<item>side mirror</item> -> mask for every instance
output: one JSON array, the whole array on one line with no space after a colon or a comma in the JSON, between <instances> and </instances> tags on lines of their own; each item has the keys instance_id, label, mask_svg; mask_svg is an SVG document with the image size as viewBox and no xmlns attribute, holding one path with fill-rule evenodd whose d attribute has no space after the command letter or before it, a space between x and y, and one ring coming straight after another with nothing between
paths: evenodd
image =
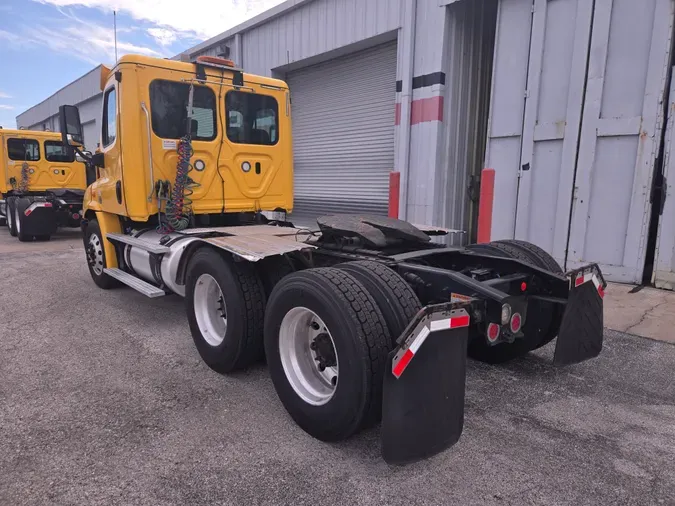
<instances>
[{"instance_id":1,"label":"side mirror","mask_svg":"<svg viewBox=\"0 0 675 506\"><path fill-rule=\"evenodd\" d=\"M92 155L90 151L83 150L81 151L82 155L79 154L81 153L76 153L75 157L78 162L86 162L90 159Z\"/></svg>"},{"instance_id":2,"label":"side mirror","mask_svg":"<svg viewBox=\"0 0 675 506\"><path fill-rule=\"evenodd\" d=\"M62 140L62 144L80 148L83 144L83 132L79 114L79 110L76 106L68 105L59 106L59 117L61 129Z\"/></svg>"}]
</instances>

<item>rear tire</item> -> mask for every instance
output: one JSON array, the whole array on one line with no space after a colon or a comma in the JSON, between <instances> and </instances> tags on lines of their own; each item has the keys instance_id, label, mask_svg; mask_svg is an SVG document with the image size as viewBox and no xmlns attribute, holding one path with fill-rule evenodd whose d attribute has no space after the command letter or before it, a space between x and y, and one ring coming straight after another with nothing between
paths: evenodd
<instances>
[{"instance_id":1,"label":"rear tire","mask_svg":"<svg viewBox=\"0 0 675 506\"><path fill-rule=\"evenodd\" d=\"M263 344L262 338L265 307L265 299L262 284L253 266L246 262L237 262L227 259L221 253L209 248L203 248L195 253L190 260L187 268L185 300L188 320L195 346L204 362L213 370L220 373L227 373L244 368L255 362L262 356Z\"/></svg>"},{"instance_id":2,"label":"rear tire","mask_svg":"<svg viewBox=\"0 0 675 506\"><path fill-rule=\"evenodd\" d=\"M107 262L103 239L99 224L95 218L88 221L84 236L84 246L87 262L91 276L95 284L100 288L105 290L113 288L120 285L119 281L105 274L104 270L107 266Z\"/></svg>"},{"instance_id":3,"label":"rear tire","mask_svg":"<svg viewBox=\"0 0 675 506\"><path fill-rule=\"evenodd\" d=\"M31 204L30 200L26 198L20 198L15 201L14 208L14 220L18 239L22 242L31 242L33 239L33 235L26 232L26 226L25 221L26 219L25 212Z\"/></svg>"},{"instance_id":4,"label":"rear tire","mask_svg":"<svg viewBox=\"0 0 675 506\"><path fill-rule=\"evenodd\" d=\"M347 438L362 428L372 425L381 418L383 377L392 343L384 318L374 299L357 279L348 273L334 268L317 268L294 273L285 277L272 292L265 318L265 350L271 378L282 404L300 427L315 438L325 441L335 441ZM314 364L327 354L332 360L335 382L330 384L321 381L324 373ZM310 347L319 339L325 340L315 348Z\"/></svg>"},{"instance_id":5,"label":"rear tire","mask_svg":"<svg viewBox=\"0 0 675 506\"><path fill-rule=\"evenodd\" d=\"M555 338L562 318L563 310L557 305L544 302L531 301L528 306L528 315L523 330L524 336L511 343L502 343L495 345L490 345L482 335L469 342L468 353L471 358L493 364L503 363L515 359L544 346ZM478 252L520 260L524 263L559 274L563 272L555 260L542 249L528 242L512 240L503 240L484 244L472 245L467 248Z\"/></svg>"},{"instance_id":6,"label":"rear tire","mask_svg":"<svg viewBox=\"0 0 675 506\"><path fill-rule=\"evenodd\" d=\"M422 307L418 297L406 281L396 272L384 265L373 261L356 261L337 265L336 267L352 275L361 282L376 302L383 315L394 345L406 328Z\"/></svg>"},{"instance_id":7,"label":"rear tire","mask_svg":"<svg viewBox=\"0 0 675 506\"><path fill-rule=\"evenodd\" d=\"M45 235L39 235L35 236L35 239L38 241L43 241L45 242L50 241L51 237L51 235L47 235L49 234Z\"/></svg>"},{"instance_id":8,"label":"rear tire","mask_svg":"<svg viewBox=\"0 0 675 506\"><path fill-rule=\"evenodd\" d=\"M509 245L516 247L527 253L536 260L537 266L557 274L562 274L563 270L555 259L547 252L543 249L529 242L520 240L502 240L497 242L497 243Z\"/></svg>"},{"instance_id":9,"label":"rear tire","mask_svg":"<svg viewBox=\"0 0 675 506\"><path fill-rule=\"evenodd\" d=\"M11 236L16 237L17 235L15 221L15 207L16 197L8 197L6 206L7 212L7 225Z\"/></svg>"}]
</instances>

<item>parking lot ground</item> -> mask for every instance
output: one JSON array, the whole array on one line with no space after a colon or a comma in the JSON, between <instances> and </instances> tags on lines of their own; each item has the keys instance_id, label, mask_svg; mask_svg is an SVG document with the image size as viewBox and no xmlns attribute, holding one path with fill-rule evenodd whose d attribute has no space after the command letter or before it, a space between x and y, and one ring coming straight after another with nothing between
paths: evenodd
<instances>
[{"instance_id":1,"label":"parking lot ground","mask_svg":"<svg viewBox=\"0 0 675 506\"><path fill-rule=\"evenodd\" d=\"M390 467L380 459L378 427L337 445L314 441L293 423L277 399L264 364L231 376L217 375L203 364L193 346L180 298L172 297L150 300L126 288L102 292L91 282L78 237L21 250L6 244L10 237L0 237L0 504L181 504L578 504L673 504L675 486L675 345L611 331L606 332L605 348L598 359L564 369L551 367L552 346L500 368L472 362L468 366L465 429L458 444L435 458L401 468Z\"/></svg>"}]
</instances>

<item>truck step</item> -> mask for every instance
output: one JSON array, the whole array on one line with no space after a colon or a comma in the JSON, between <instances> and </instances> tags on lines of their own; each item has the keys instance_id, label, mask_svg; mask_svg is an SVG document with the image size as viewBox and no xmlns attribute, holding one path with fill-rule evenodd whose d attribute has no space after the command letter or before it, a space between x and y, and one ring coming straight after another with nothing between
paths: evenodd
<instances>
[{"instance_id":1,"label":"truck step","mask_svg":"<svg viewBox=\"0 0 675 506\"><path fill-rule=\"evenodd\" d=\"M125 234L109 233L106 236L108 240L115 242L122 243L147 251L153 254L163 254L168 252L171 248L157 244L153 244L137 238Z\"/></svg>"},{"instance_id":2,"label":"truck step","mask_svg":"<svg viewBox=\"0 0 675 506\"><path fill-rule=\"evenodd\" d=\"M166 295L165 291L150 284L145 281L134 276L117 268L106 268L103 272L146 296L150 298L157 298Z\"/></svg>"}]
</instances>

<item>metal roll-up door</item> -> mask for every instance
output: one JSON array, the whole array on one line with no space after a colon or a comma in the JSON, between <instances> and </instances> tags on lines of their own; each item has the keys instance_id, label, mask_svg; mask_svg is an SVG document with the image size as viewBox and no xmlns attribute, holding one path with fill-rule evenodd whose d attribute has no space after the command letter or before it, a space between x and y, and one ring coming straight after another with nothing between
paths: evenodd
<instances>
[{"instance_id":1,"label":"metal roll-up door","mask_svg":"<svg viewBox=\"0 0 675 506\"><path fill-rule=\"evenodd\" d=\"M396 43L390 43L292 72L286 77L291 91L295 181L294 219L309 218L336 213L387 214L389 174L393 169L394 159L395 86L396 76Z\"/></svg>"}]
</instances>

